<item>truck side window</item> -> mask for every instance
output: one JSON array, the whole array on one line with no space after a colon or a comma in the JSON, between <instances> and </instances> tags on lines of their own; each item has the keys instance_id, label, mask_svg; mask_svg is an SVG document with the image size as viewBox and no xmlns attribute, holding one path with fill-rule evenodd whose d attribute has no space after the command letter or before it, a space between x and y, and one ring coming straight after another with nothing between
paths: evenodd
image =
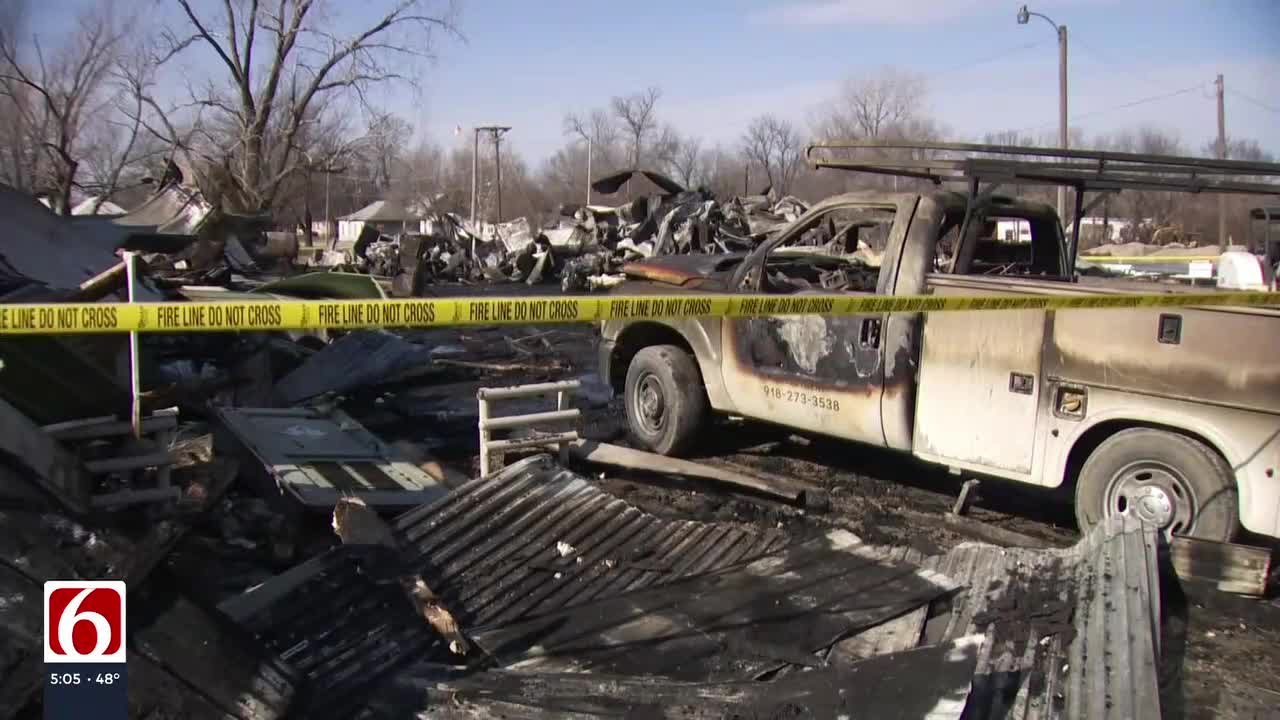
<instances>
[{"instance_id":1,"label":"truck side window","mask_svg":"<svg viewBox=\"0 0 1280 720\"><path fill-rule=\"evenodd\" d=\"M1060 236L1056 221L1051 217L986 216L972 219L969 242L973 243L973 252L962 267L958 266L965 258L957 258L959 228L962 217L949 218L936 246L934 271L966 275L990 275L1053 278L1064 278L1060 266Z\"/></svg>"},{"instance_id":2,"label":"truck side window","mask_svg":"<svg viewBox=\"0 0 1280 720\"><path fill-rule=\"evenodd\" d=\"M766 260L766 272L761 285L765 292L787 294L807 291L875 293L880 271L882 257L893 227L895 211L892 207L861 206L835 209L817 218L793 240L772 250Z\"/></svg>"}]
</instances>

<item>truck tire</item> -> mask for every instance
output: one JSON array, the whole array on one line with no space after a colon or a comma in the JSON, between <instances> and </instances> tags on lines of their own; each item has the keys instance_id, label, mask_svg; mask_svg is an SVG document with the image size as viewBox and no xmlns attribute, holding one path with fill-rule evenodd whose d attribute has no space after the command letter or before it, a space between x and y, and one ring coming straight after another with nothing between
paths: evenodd
<instances>
[{"instance_id":1,"label":"truck tire","mask_svg":"<svg viewBox=\"0 0 1280 720\"><path fill-rule=\"evenodd\" d=\"M672 345L657 345L643 348L630 360L625 383L624 398L629 436L634 444L644 449L667 456L677 456L688 450L700 431L708 412L708 401L698 367L693 357L679 347Z\"/></svg>"},{"instance_id":2,"label":"truck tire","mask_svg":"<svg viewBox=\"0 0 1280 720\"><path fill-rule=\"evenodd\" d=\"M1104 441L1089 455L1081 470L1075 490L1075 514L1082 533L1110 514L1134 514L1170 534L1224 542L1231 541L1239 530L1239 510L1234 474L1225 460L1211 448L1196 439L1171 432L1149 428L1131 428L1118 432Z\"/></svg>"}]
</instances>

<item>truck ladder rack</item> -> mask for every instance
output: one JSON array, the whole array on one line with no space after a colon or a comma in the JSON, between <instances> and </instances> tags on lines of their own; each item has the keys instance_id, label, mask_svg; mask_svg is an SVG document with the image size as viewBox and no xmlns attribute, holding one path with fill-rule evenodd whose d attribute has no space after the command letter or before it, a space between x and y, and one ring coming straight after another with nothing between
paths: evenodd
<instances>
[{"instance_id":1,"label":"truck ladder rack","mask_svg":"<svg viewBox=\"0 0 1280 720\"><path fill-rule=\"evenodd\" d=\"M960 182L968 185L968 203L963 227L967 228L972 212L1001 184L1032 184L1072 187L1076 193L1068 252L1069 264L1073 268L1078 247L1079 219L1106 195L1124 190L1267 195L1280 195L1280 164L1271 163L1086 150L1078 150L962 143L940 143L891 141L818 142L806 148L806 157L814 168L826 168L921 179L935 183ZM1090 192L1100 193L1086 208L1083 195ZM980 183L989 183L987 190L980 192Z\"/></svg>"}]
</instances>

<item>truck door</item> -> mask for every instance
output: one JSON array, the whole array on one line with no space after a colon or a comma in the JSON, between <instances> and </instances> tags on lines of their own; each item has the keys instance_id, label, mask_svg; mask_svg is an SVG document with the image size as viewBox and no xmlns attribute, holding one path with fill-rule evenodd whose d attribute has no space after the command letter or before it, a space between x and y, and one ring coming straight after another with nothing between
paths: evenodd
<instances>
[{"instance_id":1,"label":"truck door","mask_svg":"<svg viewBox=\"0 0 1280 720\"><path fill-rule=\"evenodd\" d=\"M922 459L1025 481L1032 477L1042 387L1041 363L1046 326L1046 310L1021 311L929 313L924 322L914 434L914 453ZM928 276L928 287L934 295L1021 295L1037 292L1033 284L1004 279L1014 277L1054 280L1065 279L1058 249L1062 234L1055 217L1006 218L1031 231L1030 239L1018 231L1006 237L992 234L996 218L973 224L973 232L958 245L955 257L944 259L940 272Z\"/></svg>"},{"instance_id":2,"label":"truck door","mask_svg":"<svg viewBox=\"0 0 1280 720\"><path fill-rule=\"evenodd\" d=\"M734 319L723 322L724 378L739 411L749 416L814 432L883 445L881 399L884 388L884 313L853 316L799 315ZM899 241L902 229L894 223L899 210L894 202L843 204L818 211L800 220L773 243L767 244L735 274L738 291L776 295L781 304L819 293L876 294L882 275L879 259L885 247Z\"/></svg>"}]
</instances>

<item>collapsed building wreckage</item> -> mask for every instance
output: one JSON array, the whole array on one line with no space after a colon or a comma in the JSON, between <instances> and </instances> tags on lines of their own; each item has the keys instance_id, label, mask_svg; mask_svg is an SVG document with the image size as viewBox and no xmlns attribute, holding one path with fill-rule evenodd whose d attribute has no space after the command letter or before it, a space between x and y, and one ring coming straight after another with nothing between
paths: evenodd
<instances>
[{"instance_id":1,"label":"collapsed building wreckage","mask_svg":"<svg viewBox=\"0 0 1280 720\"><path fill-rule=\"evenodd\" d=\"M142 438L129 438L128 395L117 376L123 337L103 335L83 358L55 343L25 367L14 361L47 337L0 338L1 491L11 508L1 515L0 597L24 599L0 607L0 718L38 703L39 590L43 579L126 578L129 582L131 717L400 717L424 711L435 717L617 717L723 717L728 713L827 716L868 712L877 717L1160 717L1163 690L1156 670L1179 661L1176 644L1164 639L1159 618L1181 611L1157 563L1157 535L1133 522L1113 523L1070 549L1040 552L967 545L930 557L906 548L873 547L820 523L795 529L658 517L612 495L578 469L539 454L478 478L472 471L475 446L449 430L460 426L472 439L483 410L469 411L485 377L475 368L532 368L524 380L547 380L571 368L534 362L553 346L544 333L482 329L304 335L147 336ZM643 198L619 209L576 208L572 233L589 233L607 255L739 250L802 209L794 201L738 198L721 205L699 192ZM236 245L259 267L271 261L269 243L205 213L154 248L142 280L158 297L242 297L233 291L180 284L245 267ZM58 268L30 265L19 244L6 246L16 286L0 302L79 300L111 253L74 246L59 221L32 211L47 228ZM256 297L378 296L377 284L339 273L256 284ZM398 241L395 251L457 268L479 255L462 223L441 220L446 239ZM853 223L815 233L814 243L861 248ZM445 467L422 447L456 451L455 468ZM368 241L363 255L387 263L392 249ZM401 289L420 287L400 266L394 276ZM130 230L111 242L120 247L141 242ZM524 255L552 268L551 250ZM616 411L584 393L584 407ZM176 213L199 198L183 193Z\"/></svg>"},{"instance_id":2,"label":"collapsed building wreckage","mask_svg":"<svg viewBox=\"0 0 1280 720\"><path fill-rule=\"evenodd\" d=\"M705 189L690 190L662 174L644 170L627 170L596 180L591 188L601 195L615 195L635 177L644 177L662 193L641 196L620 205L561 205L557 227L534 227L526 217L500 224L472 224L451 213L429 213L424 219L421 232L386 236L370 225L365 227L346 258L339 260L342 267L392 279L392 294L399 297L421 296L424 286L435 281L474 281L542 283L558 280L566 293L611 287L622 281L621 268L628 261L672 254L712 254L750 251L776 230L799 217L808 206L793 196L780 197L769 187L759 195L735 197L722 202ZM851 228L829 228L825 237L815 236L813 243L852 252L867 245L845 247L841 244Z\"/></svg>"}]
</instances>

